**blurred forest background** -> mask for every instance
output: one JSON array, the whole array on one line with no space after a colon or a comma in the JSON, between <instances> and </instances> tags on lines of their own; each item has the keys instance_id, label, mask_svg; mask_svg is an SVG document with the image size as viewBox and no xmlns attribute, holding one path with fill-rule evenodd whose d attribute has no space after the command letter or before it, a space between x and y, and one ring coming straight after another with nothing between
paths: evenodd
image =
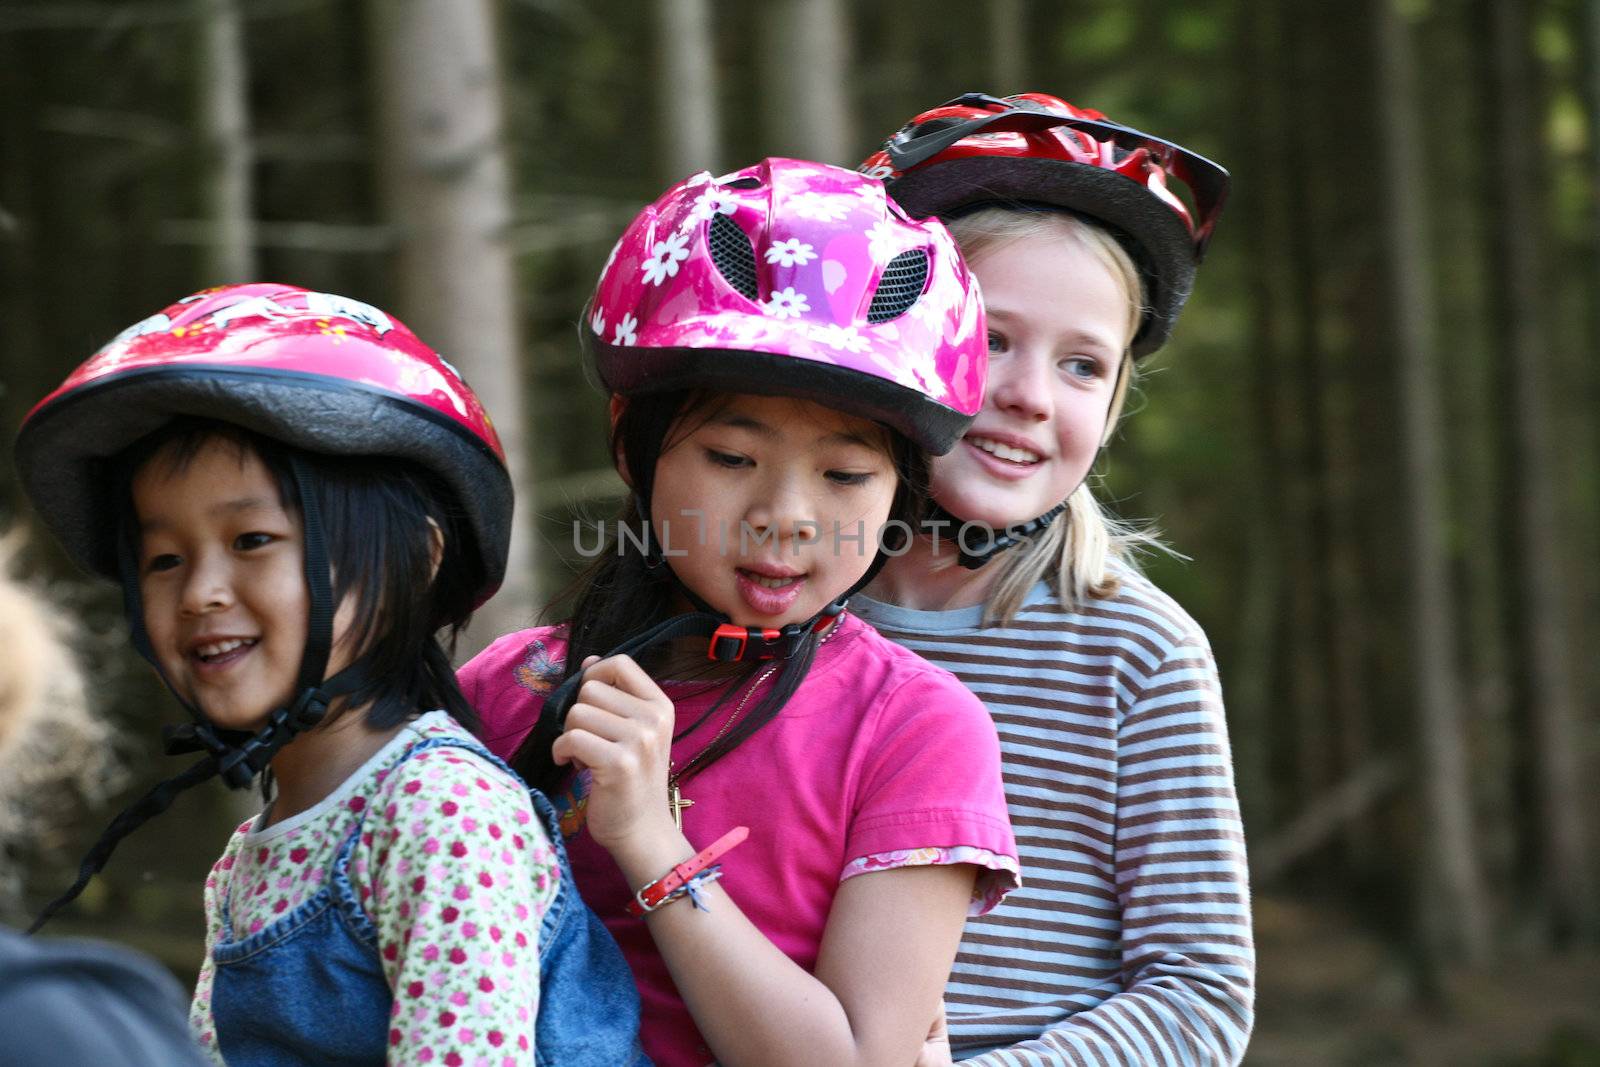
<instances>
[{"instance_id":1,"label":"blurred forest background","mask_svg":"<svg viewBox=\"0 0 1600 1067\"><path fill-rule=\"evenodd\" d=\"M911 114L964 91L1042 89L1195 148L1230 167L1236 184L1193 301L1103 466L1108 491L1125 517L1154 519L1190 561L1152 560L1155 576L1206 625L1222 666L1255 883L1261 970L1254 1064L1600 1064L1600 797L1600 432L1600 0L553 0L0 0L0 424L7 447L28 407L118 330L198 287L261 277L347 294L395 312L459 366L485 397L518 463L520 528L512 579L475 628L472 645L529 620L568 574L573 517L605 512L621 487L605 462L603 402L580 372L574 327L604 255L628 218L672 179L786 153L853 165ZM187 978L200 954L199 884L247 801L209 786L130 840L59 930L109 936L153 952ZM81 650L99 703L122 726L134 784L171 772L154 739L176 710L127 650L116 596L72 573L42 535L27 551L31 574L85 627ZM0 910L13 923L57 889L110 807L7 845ZM31 524L9 462L0 465L0 525Z\"/></svg>"}]
</instances>

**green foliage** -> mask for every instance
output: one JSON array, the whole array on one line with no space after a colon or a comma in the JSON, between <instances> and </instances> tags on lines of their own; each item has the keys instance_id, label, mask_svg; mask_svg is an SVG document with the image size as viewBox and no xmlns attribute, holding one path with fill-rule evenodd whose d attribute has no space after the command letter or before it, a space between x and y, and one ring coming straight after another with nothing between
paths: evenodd
<instances>
[{"instance_id":1,"label":"green foliage","mask_svg":"<svg viewBox=\"0 0 1600 1067\"><path fill-rule=\"evenodd\" d=\"M1168 17L1166 28L1167 41L1178 56L1193 56L1205 59L1213 58L1227 41L1227 23L1214 10L1180 8L1172 11Z\"/></svg>"},{"instance_id":2,"label":"green foliage","mask_svg":"<svg viewBox=\"0 0 1600 1067\"><path fill-rule=\"evenodd\" d=\"M1090 10L1075 10L1058 31L1058 54L1088 61L1103 60L1109 57L1125 57L1130 53L1141 30L1134 4L1106 2L1082 5Z\"/></svg>"}]
</instances>

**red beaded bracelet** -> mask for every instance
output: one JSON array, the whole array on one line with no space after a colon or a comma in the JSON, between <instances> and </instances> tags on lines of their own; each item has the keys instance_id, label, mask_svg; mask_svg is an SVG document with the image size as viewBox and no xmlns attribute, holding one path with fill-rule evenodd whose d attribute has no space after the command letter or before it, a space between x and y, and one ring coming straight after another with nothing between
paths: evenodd
<instances>
[{"instance_id":1,"label":"red beaded bracelet","mask_svg":"<svg viewBox=\"0 0 1600 1067\"><path fill-rule=\"evenodd\" d=\"M630 916L641 918L673 899L689 881L747 838L748 827L740 826L731 830L705 849L671 869L666 875L641 887L627 904L625 910Z\"/></svg>"}]
</instances>

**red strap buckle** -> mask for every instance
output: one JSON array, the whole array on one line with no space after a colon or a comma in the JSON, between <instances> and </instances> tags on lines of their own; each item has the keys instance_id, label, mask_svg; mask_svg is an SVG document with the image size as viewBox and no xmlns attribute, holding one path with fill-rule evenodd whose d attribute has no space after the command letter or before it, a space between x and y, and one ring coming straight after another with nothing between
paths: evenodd
<instances>
[{"instance_id":1,"label":"red strap buckle","mask_svg":"<svg viewBox=\"0 0 1600 1067\"><path fill-rule=\"evenodd\" d=\"M728 662L736 661L742 658L747 644L749 632L746 628L729 623L725 623L718 626L711 636L708 651L708 659L715 661Z\"/></svg>"},{"instance_id":2,"label":"red strap buckle","mask_svg":"<svg viewBox=\"0 0 1600 1067\"><path fill-rule=\"evenodd\" d=\"M712 634L708 650L708 659L721 662L730 662L744 659L749 639L758 638L768 647L758 653L756 659L771 659L776 653L770 648L782 638L782 631L775 629L765 628L758 630L724 622Z\"/></svg>"}]
</instances>

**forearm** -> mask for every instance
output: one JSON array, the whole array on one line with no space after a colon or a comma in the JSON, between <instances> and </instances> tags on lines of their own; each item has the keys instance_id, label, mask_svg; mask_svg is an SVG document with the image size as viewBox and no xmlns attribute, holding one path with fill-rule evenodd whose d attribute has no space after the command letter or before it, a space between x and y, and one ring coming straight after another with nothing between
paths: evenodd
<instances>
[{"instance_id":1,"label":"forearm","mask_svg":"<svg viewBox=\"0 0 1600 1067\"><path fill-rule=\"evenodd\" d=\"M212 998L215 974L214 951L216 940L220 932L220 908L217 900L218 876L215 869L208 878L203 898L207 920L204 951L188 1013L188 1023L191 1036L210 1061L218 1067L226 1067L219 1050L212 1008ZM226 852L223 860L219 860L219 865L228 858Z\"/></svg>"},{"instance_id":2,"label":"forearm","mask_svg":"<svg viewBox=\"0 0 1600 1067\"><path fill-rule=\"evenodd\" d=\"M1013 1067L1018 1061L1049 1067L1236 1067L1243 1059L1248 1026L1238 1026L1235 1004L1224 1008L1207 995L1169 985L1151 984L1131 987L1041 1033L1038 1037L960 1061L963 1067ZM951 1018L952 1030L959 1031L959 1019Z\"/></svg>"},{"instance_id":3,"label":"forearm","mask_svg":"<svg viewBox=\"0 0 1600 1067\"><path fill-rule=\"evenodd\" d=\"M1120 942L1121 990L1077 1013L1064 1001L1052 1027L1014 1048L1050 1064L1170 1065L1230 1067L1242 1061L1253 1020L1254 962L1246 859L1218 685L1204 638L1194 635L1170 648L1117 727L1116 808L1107 820L1115 866L1116 924L1105 933ZM1015 1061L989 1052L971 1062L996 1067ZM1071 934L1055 951L1081 951L1089 946ZM950 1025L958 1048L962 1043L962 1019L953 1014ZM1065 914L1071 903L1058 898L1052 903Z\"/></svg>"},{"instance_id":4,"label":"forearm","mask_svg":"<svg viewBox=\"0 0 1600 1067\"><path fill-rule=\"evenodd\" d=\"M1121 943L1121 990L1085 1008L1080 998L1095 988L1086 982L1069 1001L1064 995L1050 1011L1035 1004L1049 1028L1036 1038L1014 1046L1014 1058L989 1053L970 1061L984 1067L1011 1067L1018 1060L1051 1064L1231 1066L1242 1061L1253 1020L1254 959L1243 851L1232 816L1216 818L1144 804L1134 817L1125 818L1119 839L1115 936ZM1094 947L1088 936L1052 941L1040 936L1036 949L1061 961ZM969 1029L955 1004L950 1024L956 1048L973 1047L976 1027ZM1002 996L1008 984L1024 981L1038 962L989 979L989 992ZM1068 901L1049 901L1064 922L1072 913ZM1183 880L1175 883L1172 871L1184 864ZM1193 789L1192 781L1170 789L1175 793Z\"/></svg>"},{"instance_id":5,"label":"forearm","mask_svg":"<svg viewBox=\"0 0 1600 1067\"><path fill-rule=\"evenodd\" d=\"M701 911L682 898L650 914L645 920L688 1010L722 1067L783 1067L821 1063L850 1067L912 1062L925 1035L959 937L960 918L971 883L970 870L944 869L932 898L920 886L908 895L908 911L917 915L931 902L938 917L924 925L948 935L930 951L907 950L913 960L928 960L905 980L883 981L840 945L860 945L879 958L894 954L851 929L849 915L862 913L853 903L869 896L853 883L887 878L884 873L849 880L840 889L851 901L837 901L815 976L796 964L755 927L716 882L703 895L710 911ZM630 885L637 888L693 854L693 847L677 833L617 859Z\"/></svg>"},{"instance_id":6,"label":"forearm","mask_svg":"<svg viewBox=\"0 0 1600 1067\"><path fill-rule=\"evenodd\" d=\"M218 1047L211 1007L211 999L214 977L214 965L211 952L211 938L207 937L207 948L188 1013L188 1023L191 1034L197 1045L214 1064L225 1067Z\"/></svg>"},{"instance_id":7,"label":"forearm","mask_svg":"<svg viewBox=\"0 0 1600 1067\"><path fill-rule=\"evenodd\" d=\"M1181 887L1142 867L1124 872L1127 883L1120 914L1123 957L1123 989L1086 1008L1080 998L1093 990L1087 985L1053 1005L1033 1004L1043 1018L1053 1020L1039 1036L1008 1047L1026 1062L1144 1067L1149 1064L1231 1067L1242 1060L1253 1021L1254 966L1242 877L1236 884L1220 875L1200 886ZM950 1027L955 1048L984 1047L975 1019L969 1024L960 1004L953 1004ZM990 980L987 992L1004 997L1009 982L1023 980L1026 970ZM1016 1061L990 1052L969 1061L984 1067L1011 1067ZM1065 954L1085 946L1039 943L1038 952Z\"/></svg>"},{"instance_id":8,"label":"forearm","mask_svg":"<svg viewBox=\"0 0 1600 1067\"><path fill-rule=\"evenodd\" d=\"M782 1067L820 1063L849 1067L912 1064L927 1034L955 953L974 884L975 868L965 862L857 873L832 887L825 926L810 973L774 945L715 882L702 893L709 912L682 898L659 908L645 919L678 994L723 1067ZM608 852L635 893L696 854L670 816L666 793L676 708L642 669L625 655L585 663L585 678L552 754L558 763L580 763L590 774L584 822L591 838ZM755 820L761 834L783 835L790 829L781 818ZM893 783L879 783L869 794L894 797ZM980 716L989 744L994 747L992 727ZM885 807L884 819L902 815L900 809ZM947 832L934 819L929 834Z\"/></svg>"}]
</instances>

